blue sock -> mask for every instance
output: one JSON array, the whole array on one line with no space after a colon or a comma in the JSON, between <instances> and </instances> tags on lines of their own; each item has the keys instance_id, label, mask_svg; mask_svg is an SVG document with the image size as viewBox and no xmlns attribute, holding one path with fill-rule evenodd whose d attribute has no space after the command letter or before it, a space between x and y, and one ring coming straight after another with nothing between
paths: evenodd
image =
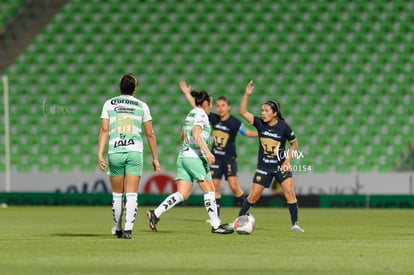
<instances>
[{"instance_id":1,"label":"blue sock","mask_svg":"<svg viewBox=\"0 0 414 275\"><path fill-rule=\"evenodd\" d=\"M239 213L238 217L239 216L245 215L249 213L250 209L254 204L249 203L246 198L243 202L243 203L239 212Z\"/></svg>"},{"instance_id":2,"label":"blue sock","mask_svg":"<svg viewBox=\"0 0 414 275\"><path fill-rule=\"evenodd\" d=\"M243 203L243 202L247 196L246 196L243 194L238 197L234 196L234 201L235 205L241 207Z\"/></svg>"},{"instance_id":3,"label":"blue sock","mask_svg":"<svg viewBox=\"0 0 414 275\"><path fill-rule=\"evenodd\" d=\"M289 210L291 218L292 225L294 225L298 220L298 203L297 202L290 204L288 203Z\"/></svg>"}]
</instances>

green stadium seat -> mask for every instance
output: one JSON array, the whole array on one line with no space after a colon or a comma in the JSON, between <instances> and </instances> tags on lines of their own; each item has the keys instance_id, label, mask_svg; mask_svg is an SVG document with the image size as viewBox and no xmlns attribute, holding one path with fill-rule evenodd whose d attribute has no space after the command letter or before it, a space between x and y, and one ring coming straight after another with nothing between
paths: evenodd
<instances>
[{"instance_id":1,"label":"green stadium seat","mask_svg":"<svg viewBox=\"0 0 414 275\"><path fill-rule=\"evenodd\" d=\"M332 4L259 1L252 7L246 4L227 1L220 3L204 2L194 6L177 7L176 3L151 1L135 5L128 1L120 5L116 0L107 2L71 0L6 71L10 75L11 113L15 133L22 133L29 144L36 144L41 155L34 169L41 171L95 171L96 140L99 131L100 115L103 102L117 93L119 77L126 72L135 72L141 84L138 93L151 107L154 125L159 131L159 145L166 160L165 169L173 172L179 142L176 137L185 115L190 109L178 88L178 80L183 79L201 89L229 96L236 110L247 79L255 79L257 90L249 104L260 115L260 105L270 97L281 101L284 115L295 129L302 145L307 148L309 161L316 163L314 172L385 171L391 170L393 158L389 154L399 155L413 134L411 105L413 94L410 88L414 80L411 75L410 56L413 50L408 2L402 0L394 1L392 9L387 3L337 2ZM244 140L240 145L239 165L241 170L253 170L257 148ZM31 170L28 160L36 155L19 144L18 153L11 159L18 170ZM70 113L65 116L48 111L47 116L43 114L43 98L51 106L67 107ZM44 150L50 143L59 147L59 154L45 158ZM392 146L384 153L381 148L385 134L396 138L384 141Z\"/></svg>"}]
</instances>

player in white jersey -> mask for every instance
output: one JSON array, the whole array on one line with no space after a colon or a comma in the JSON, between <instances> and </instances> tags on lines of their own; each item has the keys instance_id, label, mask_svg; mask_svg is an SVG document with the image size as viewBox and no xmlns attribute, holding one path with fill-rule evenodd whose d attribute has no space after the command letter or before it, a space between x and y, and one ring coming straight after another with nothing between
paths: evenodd
<instances>
[{"instance_id":1,"label":"player in white jersey","mask_svg":"<svg viewBox=\"0 0 414 275\"><path fill-rule=\"evenodd\" d=\"M258 135L257 131L253 130L245 129L241 121L237 118L230 114L231 105L229 100L225 96L221 96L216 99L216 113L211 112L208 114L209 120L212 126L212 134L214 141L212 143L211 150L215 158L215 163L210 167L213 183L215 187L215 196L219 215L220 217L221 194L221 180L223 176L227 180L231 190L234 195L234 200L237 206L241 206L245 198L244 192L238 182L238 171L236 145L236 138L238 133L243 136L250 137L257 137ZM191 85L187 85L185 81L181 81L180 86L181 90L193 108L195 105L194 100L190 93L192 88Z\"/></svg>"},{"instance_id":2,"label":"player in white jersey","mask_svg":"<svg viewBox=\"0 0 414 275\"><path fill-rule=\"evenodd\" d=\"M156 144L156 138L152 126L152 119L149 108L146 103L134 97L138 84L136 77L131 74L125 74L120 81L120 96L115 97L106 101L103 107L101 116L102 122L102 126L100 131L98 149L98 166L109 174L113 194L112 210L114 222L115 234L120 238L131 239L138 203L137 193L143 165L143 147L142 130L144 130L153 158L153 167L156 174L160 173L160 165L158 159ZM109 136L108 149L108 165L102 155ZM125 220L124 229L122 229L123 199L125 193Z\"/></svg>"},{"instance_id":3,"label":"player in white jersey","mask_svg":"<svg viewBox=\"0 0 414 275\"><path fill-rule=\"evenodd\" d=\"M204 193L204 205L210 218L211 230L212 233L225 234L233 233L233 229L229 229L220 224L220 222L217 211L217 205L215 199L215 191L210 172L210 165L214 163L215 158L208 147L211 129L208 116L212 108L212 98L207 92L203 91L200 92L194 91L190 93L195 99L195 106L188 114L185 120L185 124L181 133L181 138L183 142L177 160L177 174L176 178L177 186L177 192L170 194L156 209L147 212L150 227L153 232L157 232L157 224L161 215L189 197L193 187L193 182L196 180L200 188Z\"/></svg>"}]
</instances>

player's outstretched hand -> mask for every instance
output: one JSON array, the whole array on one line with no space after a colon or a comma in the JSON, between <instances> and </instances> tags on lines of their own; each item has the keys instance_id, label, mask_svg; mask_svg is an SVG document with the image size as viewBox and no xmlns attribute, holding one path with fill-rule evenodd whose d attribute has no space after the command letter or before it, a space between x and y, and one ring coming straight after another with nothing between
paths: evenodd
<instances>
[{"instance_id":1,"label":"player's outstretched hand","mask_svg":"<svg viewBox=\"0 0 414 275\"><path fill-rule=\"evenodd\" d=\"M245 92L246 95L249 95L253 92L254 88L253 84L253 80L250 80L250 81L246 87Z\"/></svg>"},{"instance_id":2,"label":"player's outstretched hand","mask_svg":"<svg viewBox=\"0 0 414 275\"><path fill-rule=\"evenodd\" d=\"M180 83L179 84L181 89L184 94L188 94L187 93L189 94L191 92L191 88L192 88L190 84L188 87L185 81L180 81Z\"/></svg>"}]
</instances>

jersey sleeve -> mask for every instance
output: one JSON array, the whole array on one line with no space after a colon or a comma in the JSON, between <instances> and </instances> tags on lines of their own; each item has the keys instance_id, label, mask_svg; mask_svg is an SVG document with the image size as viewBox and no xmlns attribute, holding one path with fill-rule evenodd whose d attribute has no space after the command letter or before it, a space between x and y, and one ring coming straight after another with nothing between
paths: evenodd
<instances>
[{"instance_id":1,"label":"jersey sleeve","mask_svg":"<svg viewBox=\"0 0 414 275\"><path fill-rule=\"evenodd\" d=\"M292 141L296 139L295 133L294 132L288 124L286 124L285 132L286 138L288 141Z\"/></svg>"},{"instance_id":2,"label":"jersey sleeve","mask_svg":"<svg viewBox=\"0 0 414 275\"><path fill-rule=\"evenodd\" d=\"M143 117L142 121L145 122L152 120L152 118L149 107L148 106L146 103L142 103L143 107Z\"/></svg>"},{"instance_id":3,"label":"jersey sleeve","mask_svg":"<svg viewBox=\"0 0 414 275\"><path fill-rule=\"evenodd\" d=\"M260 132L261 127L262 129L263 124L261 118L260 118L256 116L254 116L253 123L252 125Z\"/></svg>"},{"instance_id":4,"label":"jersey sleeve","mask_svg":"<svg viewBox=\"0 0 414 275\"><path fill-rule=\"evenodd\" d=\"M234 126L234 128L238 130L238 131L242 129L243 124L240 119L236 118L238 117L231 116L231 122Z\"/></svg>"},{"instance_id":5,"label":"jersey sleeve","mask_svg":"<svg viewBox=\"0 0 414 275\"><path fill-rule=\"evenodd\" d=\"M244 134L245 132L244 125L239 119L235 118L234 123L235 123L235 127L239 133Z\"/></svg>"},{"instance_id":6,"label":"jersey sleeve","mask_svg":"<svg viewBox=\"0 0 414 275\"><path fill-rule=\"evenodd\" d=\"M109 119L109 112L108 114L109 108L109 101L106 101L103 106L101 114L101 117L99 118L104 119Z\"/></svg>"},{"instance_id":7,"label":"jersey sleeve","mask_svg":"<svg viewBox=\"0 0 414 275\"><path fill-rule=\"evenodd\" d=\"M194 124L193 126L197 125L202 127L200 128L204 128L205 125L209 123L209 120L207 115L203 112L196 112L195 117Z\"/></svg>"}]
</instances>

